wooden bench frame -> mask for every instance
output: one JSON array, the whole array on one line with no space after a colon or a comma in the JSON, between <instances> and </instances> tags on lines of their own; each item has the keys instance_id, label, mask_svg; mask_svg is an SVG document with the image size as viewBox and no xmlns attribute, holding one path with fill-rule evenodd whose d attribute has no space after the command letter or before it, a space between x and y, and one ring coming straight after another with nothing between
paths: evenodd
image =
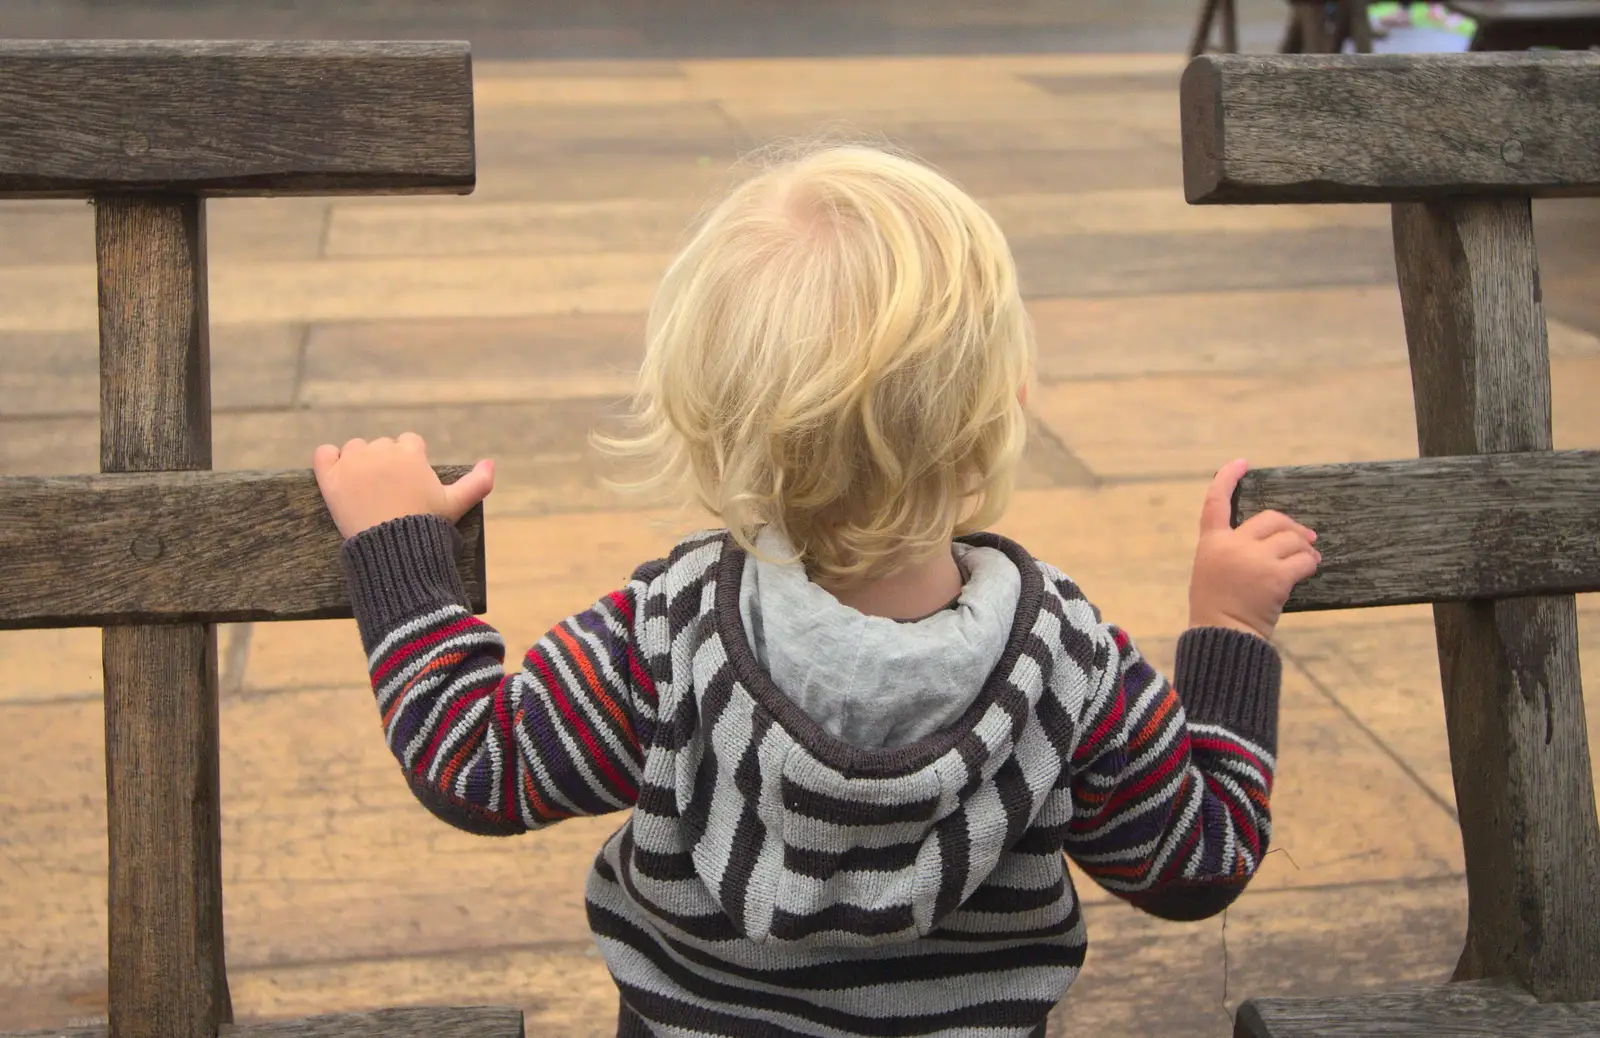
<instances>
[{"instance_id":1,"label":"wooden bench frame","mask_svg":"<svg viewBox=\"0 0 1600 1038\"><path fill-rule=\"evenodd\" d=\"M405 1009L233 1028L223 946L216 621L350 616L338 567L339 538L309 472L212 474L205 215L206 196L422 192L467 194L475 184L471 60L465 43L343 43L0 41L0 198L88 197L94 200L100 317L101 476L0 479L0 627L103 626L109 867L108 1025L74 1033L133 1038L208 1038L215 1035L521 1035L523 1015L513 1008ZM460 566L478 612L484 608L482 512L464 518Z\"/></svg>"},{"instance_id":2,"label":"wooden bench frame","mask_svg":"<svg viewBox=\"0 0 1600 1038\"><path fill-rule=\"evenodd\" d=\"M1348 1035L1600 1034L1600 837L1578 668L1575 593L1600 590L1600 451L1552 452L1550 365L1531 209L1533 198L1600 194L1600 55L1530 53L1384 56L1215 56L1191 61L1181 85L1185 190L1191 203L1380 202L1391 203L1399 287L1410 356L1420 452L1419 460L1255 471L1245 476L1235 501L1236 522L1268 506L1305 518L1318 530L1324 566L1289 598L1289 611L1433 601L1452 767L1467 866L1468 930L1453 980L1475 984L1378 995L1256 1000L1240 1006L1235 1034L1260 1038Z\"/></svg>"},{"instance_id":3,"label":"wooden bench frame","mask_svg":"<svg viewBox=\"0 0 1600 1038\"><path fill-rule=\"evenodd\" d=\"M1280 49L1282 53L1339 53L1348 39L1354 41L1357 53L1371 53L1373 38L1367 0L1338 0L1338 16L1331 25L1326 19L1326 0L1288 0L1289 15ZM1221 40L1218 48L1221 53L1235 53L1239 50L1236 0L1203 0L1195 30L1191 38L1188 55L1191 59L1211 50L1211 38L1220 21Z\"/></svg>"},{"instance_id":4,"label":"wooden bench frame","mask_svg":"<svg viewBox=\"0 0 1600 1038\"><path fill-rule=\"evenodd\" d=\"M1595 0L1447 0L1446 7L1473 20L1478 24L1469 48L1474 52L1524 50L1534 47L1558 47L1563 49L1582 50L1600 46L1600 3Z\"/></svg>"}]
</instances>

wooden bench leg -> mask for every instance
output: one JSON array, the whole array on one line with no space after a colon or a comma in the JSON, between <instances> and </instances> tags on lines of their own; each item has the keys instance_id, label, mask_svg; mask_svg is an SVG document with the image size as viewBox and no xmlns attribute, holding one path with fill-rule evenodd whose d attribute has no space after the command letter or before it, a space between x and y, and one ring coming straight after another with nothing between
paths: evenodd
<instances>
[{"instance_id":1,"label":"wooden bench leg","mask_svg":"<svg viewBox=\"0 0 1600 1038\"><path fill-rule=\"evenodd\" d=\"M1299 3L1290 3L1287 20L1283 37L1280 43L1280 52L1286 54L1303 53L1304 45Z\"/></svg>"},{"instance_id":2,"label":"wooden bench leg","mask_svg":"<svg viewBox=\"0 0 1600 1038\"><path fill-rule=\"evenodd\" d=\"M1368 0L1344 0L1349 13L1351 34L1358 53L1373 53L1373 35Z\"/></svg>"},{"instance_id":3,"label":"wooden bench leg","mask_svg":"<svg viewBox=\"0 0 1600 1038\"><path fill-rule=\"evenodd\" d=\"M103 630L109 866L108 992L110 1031L119 1038L209 1038L232 1017L223 950L216 636L214 624L120 626ZM101 326L101 469L108 472L210 469L211 455L204 204L198 196L99 196L95 202ZM180 551L153 538L129 551Z\"/></svg>"},{"instance_id":4,"label":"wooden bench leg","mask_svg":"<svg viewBox=\"0 0 1600 1038\"><path fill-rule=\"evenodd\" d=\"M1223 41L1222 46L1225 53L1239 53L1238 18L1236 0L1222 0L1221 10Z\"/></svg>"},{"instance_id":5,"label":"wooden bench leg","mask_svg":"<svg viewBox=\"0 0 1600 1038\"><path fill-rule=\"evenodd\" d=\"M1284 38L1280 48L1282 53L1300 53L1311 54L1328 53L1336 49L1334 41L1338 31L1337 27L1328 25L1326 4L1320 0L1293 0L1290 4L1289 19Z\"/></svg>"},{"instance_id":6,"label":"wooden bench leg","mask_svg":"<svg viewBox=\"0 0 1600 1038\"><path fill-rule=\"evenodd\" d=\"M1468 935L1455 980L1511 976L1541 1001L1570 1002L1600 1000L1600 838L1578 667L1575 598L1566 596L1437 603L1434 608L1449 745L1467 869ZM1421 457L1548 450L1552 447L1551 387L1547 340L1529 198L1482 198L1396 203L1393 219L1399 286L1409 349Z\"/></svg>"},{"instance_id":7,"label":"wooden bench leg","mask_svg":"<svg viewBox=\"0 0 1600 1038\"><path fill-rule=\"evenodd\" d=\"M1189 49L1189 57L1192 59L1206 52L1208 48L1213 24L1222 0L1204 0L1196 27L1192 37Z\"/></svg>"}]
</instances>

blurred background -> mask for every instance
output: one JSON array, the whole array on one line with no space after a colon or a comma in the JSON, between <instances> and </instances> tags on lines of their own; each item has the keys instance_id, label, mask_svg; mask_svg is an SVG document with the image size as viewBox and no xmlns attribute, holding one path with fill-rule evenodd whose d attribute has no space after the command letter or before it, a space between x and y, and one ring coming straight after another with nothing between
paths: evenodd
<instances>
[{"instance_id":1,"label":"blurred background","mask_svg":"<svg viewBox=\"0 0 1600 1038\"><path fill-rule=\"evenodd\" d=\"M302 0L7 0L1 30L10 38L68 36L188 38L471 39L476 55L488 59L620 60L757 57L1044 52L1182 52L1199 12L1198 4L1173 0L1015 0L1006 3L963 0L635 0L571 3L553 0L353 0L331 5ZM1278 45L1287 9L1281 0L1240 0L1241 41L1246 49L1270 49Z\"/></svg>"},{"instance_id":2,"label":"blurred background","mask_svg":"<svg viewBox=\"0 0 1600 1038\"><path fill-rule=\"evenodd\" d=\"M1217 465L1241 454L1258 466L1415 457L1416 430L1385 206L1188 207L1182 197L1176 84L1200 13L1198 0L774 0L203 2L0 0L0 37L469 39L475 54L479 186L470 197L252 199L208 202L216 467L304 468L318 443L417 430L441 463L496 458L500 485L487 505L490 617L516 651L611 588L700 519L642 510L606 490L585 436L617 415L642 349L643 310L685 227L751 149L824 132L895 142L939 167L987 204L1010 236L1040 343L1040 382L1022 488L1000 529L1066 570L1166 668L1182 625L1199 497ZM442 826L413 802L382 742L353 624L230 625L221 632L224 856L229 974L238 1018L261 1019L389 1005L493 1002L524 1007L532 1035L611 1035L616 997L583 923L582 876L618 818L573 823L513 841L480 840ZM1291 616L1280 630L1286 670L1274 847L1254 887L1223 919L1176 925L1142 917L1080 878L1092 945L1084 974L1056 1016L1053 1034L1228 1035L1231 1011L1247 996L1355 991L1446 978L1463 944L1466 890L1428 609ZM0 727L14 751L0 775L0 1030L104 1020L106 863L98 632L92 631L0 632ZM96 316L92 210L81 202L0 202L0 474L88 473L97 467ZM1553 369L1557 448L1600 447L1600 203L1536 203ZM1441 7L1373 5L1378 50L1464 49L1475 26ZM1240 48L1275 51L1290 12L1282 0L1238 0ZM1591 746L1600 744L1600 602L1579 599Z\"/></svg>"}]
</instances>

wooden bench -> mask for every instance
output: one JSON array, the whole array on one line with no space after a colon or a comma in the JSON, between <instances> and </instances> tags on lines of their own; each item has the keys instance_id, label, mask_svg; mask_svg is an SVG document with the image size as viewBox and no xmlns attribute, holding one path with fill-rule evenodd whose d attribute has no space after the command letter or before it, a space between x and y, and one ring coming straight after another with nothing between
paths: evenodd
<instances>
[{"instance_id":1,"label":"wooden bench","mask_svg":"<svg viewBox=\"0 0 1600 1038\"><path fill-rule=\"evenodd\" d=\"M1333 17L1329 18L1329 6L1326 0L1289 0L1288 22L1280 49L1283 53L1339 53L1347 41L1353 41L1358 53L1371 53L1373 38L1367 0L1336 0ZM1239 50L1236 0L1204 0L1189 49L1189 57L1193 58L1211 50L1211 39L1220 22L1220 53L1235 53Z\"/></svg>"},{"instance_id":2,"label":"wooden bench","mask_svg":"<svg viewBox=\"0 0 1600 1038\"><path fill-rule=\"evenodd\" d=\"M1322 0L1290 0L1288 21L1280 48L1281 53L1340 53L1347 41L1353 41L1357 53L1372 53L1373 37L1367 0L1337 0L1330 17L1330 6Z\"/></svg>"},{"instance_id":3,"label":"wooden bench","mask_svg":"<svg viewBox=\"0 0 1600 1038\"><path fill-rule=\"evenodd\" d=\"M1600 47L1600 0L1447 0L1448 8L1475 21L1477 25L1470 47L1472 51L1507 51L1543 47L1578 50Z\"/></svg>"},{"instance_id":4,"label":"wooden bench","mask_svg":"<svg viewBox=\"0 0 1600 1038\"><path fill-rule=\"evenodd\" d=\"M1391 202L1400 294L1411 362L1420 458L1408 461L1259 470L1245 477L1235 501L1236 521L1268 508L1285 510L1318 530L1323 569L1290 596L1289 611L1433 602L1455 789L1467 868L1468 928L1453 984L1431 989L1326 998L1259 999L1239 1007L1235 1035L1256 1038L1363 1035L1600 1035L1600 836L1579 679L1575 593L1600 590L1600 451L1552 452L1550 368L1530 199L1600 193L1600 55L1526 53L1392 56L1216 56L1191 61L1181 86L1185 191L1191 203Z\"/></svg>"},{"instance_id":5,"label":"wooden bench","mask_svg":"<svg viewBox=\"0 0 1600 1038\"><path fill-rule=\"evenodd\" d=\"M214 1035L521 1035L523 1017L516 1009L401 1009L235 1028L226 977L222 914L216 622L349 616L338 559L340 541L309 471L212 473L205 219L205 196L405 192L467 193L475 184L471 64L465 43L186 43L45 41L0 43L0 198L89 197L95 206L100 325L101 475L0 479L0 628L103 626L109 876L108 976L109 1032L117 1038L207 1038ZM485 607L482 512L464 518L460 566L479 612Z\"/></svg>"}]
</instances>

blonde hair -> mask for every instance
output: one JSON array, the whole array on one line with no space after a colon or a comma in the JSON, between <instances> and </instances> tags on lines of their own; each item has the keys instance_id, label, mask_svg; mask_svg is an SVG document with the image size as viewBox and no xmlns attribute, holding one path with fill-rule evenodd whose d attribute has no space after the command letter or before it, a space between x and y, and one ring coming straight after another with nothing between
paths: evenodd
<instances>
[{"instance_id":1,"label":"blonde hair","mask_svg":"<svg viewBox=\"0 0 1600 1038\"><path fill-rule=\"evenodd\" d=\"M751 551L764 523L784 534L815 581L836 587L886 575L947 545L952 536L984 528L999 518L1007 504L1027 431L1020 395L1032 373L1033 339L1007 243L991 216L950 181L924 165L876 148L828 147L767 168L739 184L709 212L665 274L649 315L646 352L631 413L641 430L634 438L595 438L604 450L645 463L645 475L621 486L687 495L724 521L740 545Z\"/></svg>"}]
</instances>

